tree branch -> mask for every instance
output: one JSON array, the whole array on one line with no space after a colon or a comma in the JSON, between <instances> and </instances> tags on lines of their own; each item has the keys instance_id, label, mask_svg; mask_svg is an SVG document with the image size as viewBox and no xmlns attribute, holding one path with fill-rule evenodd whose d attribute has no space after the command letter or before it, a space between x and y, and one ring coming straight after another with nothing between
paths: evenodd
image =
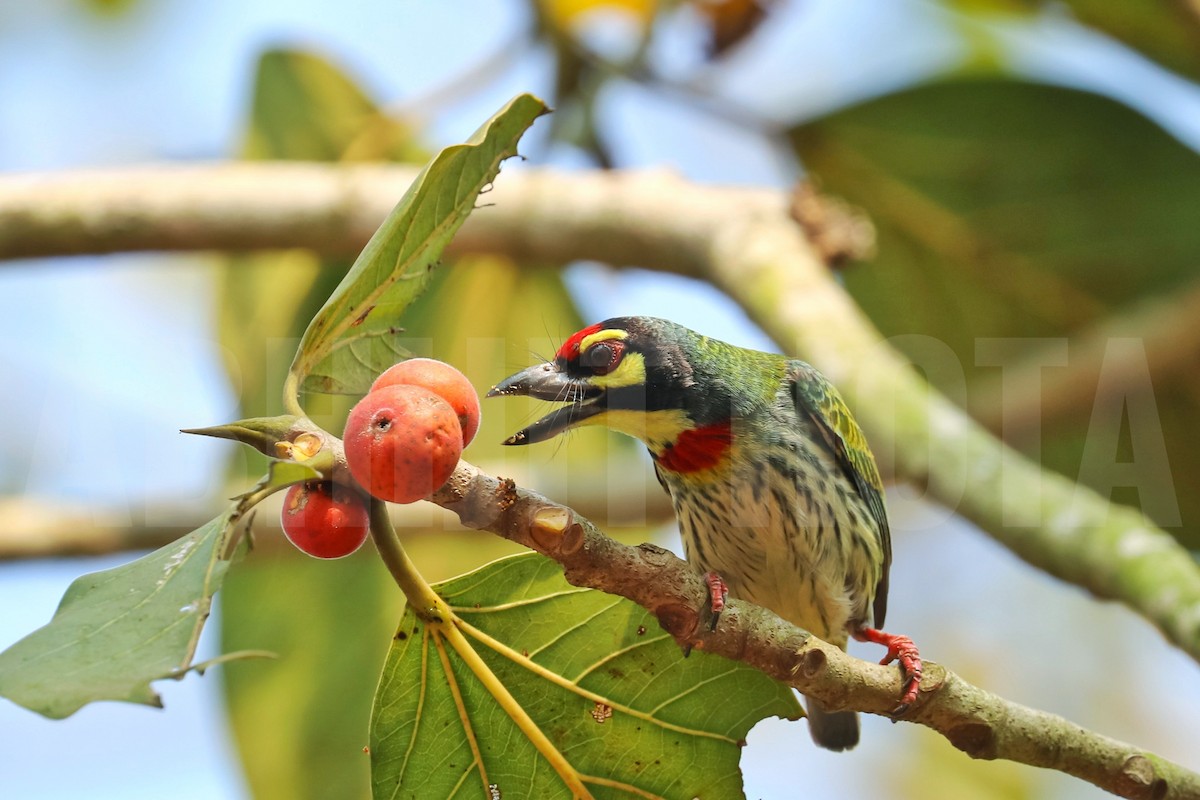
<instances>
[{"instance_id":1,"label":"tree branch","mask_svg":"<svg viewBox=\"0 0 1200 800\"><path fill-rule=\"evenodd\" d=\"M1144 615L1194 657L1200 657L1200 569L1177 543L1134 510L1118 507L1013 453L919 379L905 360L889 348L812 252L799 229L787 218L787 198L778 192L694 186L664 173L575 174L513 170L484 198L494 206L473 215L452 246L455 252L486 251L544 260L598 259L617 265L636 264L713 281L731 295L789 352L804 355L842 387L885 463L900 477L928 486L931 496L975 521L1027 560L1104 597L1121 600ZM0 258L139 250L238 249L307 246L330 254L357 251L416 173L405 168L254 164L0 179ZM492 530L559 559L572 582L624 595L653 611L668 630L695 646L745 661L834 706L885 714L900 693L897 671L861 662L748 604L733 602L715 634L696 629L702 582L684 563L657 548L620 546L565 508L463 466L434 499L471 527ZM1196 776L1168 762L1054 717L1001 700L930 664L920 699L906 718L933 727L973 757L1002 758L1058 769L1128 797L1188 797L1200 795ZM1004 525L1009 513L1024 519L1032 496L1040 515L1031 525Z\"/></svg>"},{"instance_id":2,"label":"tree branch","mask_svg":"<svg viewBox=\"0 0 1200 800\"><path fill-rule=\"evenodd\" d=\"M136 168L127 170L17 175L0 178L0 259L160 250L174 251L309 248L325 254L346 255L360 250L418 173L415 168L398 166L349 166L342 168L300 163L220 164Z\"/></svg>"},{"instance_id":3,"label":"tree branch","mask_svg":"<svg viewBox=\"0 0 1200 800\"><path fill-rule=\"evenodd\" d=\"M884 466L901 478L928 488L929 497L970 519L1029 562L1102 598L1119 600L1145 617L1196 660L1200 655L1200 568L1184 548L1135 509L1112 505L1093 492L1039 466L1003 444L916 375L908 362L886 343L812 251L799 228L788 216L788 198L778 191L699 186L664 172L561 173L550 170L509 169L452 242L450 253L495 252L542 262L593 259L617 265L637 265L711 281L729 294L788 352L815 363L845 392ZM357 252L416 173L410 168L286 163L169 167L0 178L0 258L121 251L310 247L328 253Z\"/></svg>"},{"instance_id":4,"label":"tree branch","mask_svg":"<svg viewBox=\"0 0 1200 800\"><path fill-rule=\"evenodd\" d=\"M97 555L132 550L152 550L166 545L210 520L215 512L211 507L182 507L177 503L128 509L103 509L88 505L74 505L20 497L0 497L0 561ZM640 471L632 469L626 477L603 475L577 481L568 493L567 476L562 470L536 476L536 482L549 493L560 497L570 496L575 509L604 525L647 526L666 524L675 517L668 497L655 482L646 480ZM419 505L393 505L390 510L393 523L415 535L427 530L460 529L457 518L452 514ZM261 547L283 542L278 517L264 512L254 523ZM637 498L639 502L624 507L611 501L613 497ZM230 496L239 491L231 488Z\"/></svg>"},{"instance_id":5,"label":"tree branch","mask_svg":"<svg viewBox=\"0 0 1200 800\"><path fill-rule=\"evenodd\" d=\"M765 609L734 599L722 614L716 631L708 632L699 610L708 594L700 574L672 554L648 543L634 547L614 541L570 509L462 462L448 483L434 494L432 501L458 515L465 526L490 531L559 561L569 583L627 597L650 611L679 642L750 665L820 701L829 709L848 709L889 716L902 690L899 670L862 661L796 627ZM1157 800L1200 797L1200 776L1150 753L1083 728L1060 717L1013 703L972 685L939 665L927 661L918 700L902 719L934 729L974 759L1005 759L1064 772L1122 797Z\"/></svg>"}]
</instances>

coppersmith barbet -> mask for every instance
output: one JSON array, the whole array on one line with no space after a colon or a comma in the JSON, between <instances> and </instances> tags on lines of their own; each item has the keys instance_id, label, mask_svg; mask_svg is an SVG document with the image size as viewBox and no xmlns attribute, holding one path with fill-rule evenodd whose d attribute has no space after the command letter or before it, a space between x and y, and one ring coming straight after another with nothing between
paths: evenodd
<instances>
[{"instance_id":1,"label":"coppersmith barbet","mask_svg":"<svg viewBox=\"0 0 1200 800\"><path fill-rule=\"evenodd\" d=\"M758 604L843 649L851 636L888 647L885 663L898 659L906 677L902 707L916 698L921 661L911 639L883 632L891 557L890 535L880 475L862 432L833 385L808 363L726 344L663 319L626 316L591 325L568 338L550 362L533 366L498 383L487 396L524 395L565 404L505 441L514 445L541 442L578 425L602 425L640 439L650 451L659 480L671 496L688 560L708 574L716 611L725 587L731 596ZM807 713L814 742L833 751L852 748L859 740L858 716L852 711L828 711L810 698Z\"/></svg>"}]
</instances>

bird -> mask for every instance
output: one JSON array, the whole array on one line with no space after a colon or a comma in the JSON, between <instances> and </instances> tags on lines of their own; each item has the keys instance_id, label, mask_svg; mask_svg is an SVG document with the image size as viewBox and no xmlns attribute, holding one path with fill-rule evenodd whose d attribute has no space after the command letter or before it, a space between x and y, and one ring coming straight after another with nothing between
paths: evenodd
<instances>
[{"instance_id":1,"label":"bird","mask_svg":"<svg viewBox=\"0 0 1200 800\"><path fill-rule=\"evenodd\" d=\"M566 339L551 361L527 367L490 388L487 397L525 396L564 404L505 440L506 445L527 445L548 440L578 426L600 425L641 440L649 451L658 480L670 496L688 561L706 574L714 623L728 596L755 603L844 650L850 637L888 647L883 664L898 661L905 677L897 714L916 700L921 673L920 654L910 637L883 632L892 553L882 480L864 435L833 383L805 361L734 346L662 318L618 316L583 328ZM810 732L816 745L838 752L852 748L859 742L859 722L855 711L827 709L813 697L806 700Z\"/></svg>"}]
</instances>

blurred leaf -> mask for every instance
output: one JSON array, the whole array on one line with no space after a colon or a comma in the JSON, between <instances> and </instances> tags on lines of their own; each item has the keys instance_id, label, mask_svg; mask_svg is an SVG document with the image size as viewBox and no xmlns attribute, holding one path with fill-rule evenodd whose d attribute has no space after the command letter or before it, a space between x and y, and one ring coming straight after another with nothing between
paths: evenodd
<instances>
[{"instance_id":1,"label":"blurred leaf","mask_svg":"<svg viewBox=\"0 0 1200 800\"><path fill-rule=\"evenodd\" d=\"M1034 4L1040 0L942 0L961 11L971 13L1030 13Z\"/></svg>"},{"instance_id":2,"label":"blurred leaf","mask_svg":"<svg viewBox=\"0 0 1200 800\"><path fill-rule=\"evenodd\" d=\"M244 153L250 159L290 159L316 161L374 160L425 161L428 155L416 145L410 127L385 115L346 73L319 56L299 50L277 49L264 52L257 67ZM222 274L219 330L229 372L239 392L243 413L269 413L278 408L279 392L304 326L318 311L349 268L349 260L322 260L306 249L279 253L265 253L232 257ZM335 430L349 406L326 402L307 409L318 423ZM247 474L260 473L264 462L253 460Z\"/></svg>"},{"instance_id":3,"label":"blurred leaf","mask_svg":"<svg viewBox=\"0 0 1200 800\"><path fill-rule=\"evenodd\" d=\"M318 161L425 161L427 154L416 142L412 127L388 115L361 89L356 81L324 57L303 50L273 49L262 53L256 73L249 127L244 148L244 157L251 159L278 159Z\"/></svg>"},{"instance_id":4,"label":"blurred leaf","mask_svg":"<svg viewBox=\"0 0 1200 800\"><path fill-rule=\"evenodd\" d=\"M368 757L362 751L367 742L371 698L386 651L389 633L403 598L371 548L347 559L319 561L264 543L261 549L231 575L223 590L222 649L231 650L262 646L279 654L277 660L234 664L221 671L231 701L229 712L252 795L259 800L313 800L366 798L369 791Z\"/></svg>"},{"instance_id":5,"label":"blurred leaf","mask_svg":"<svg viewBox=\"0 0 1200 800\"><path fill-rule=\"evenodd\" d=\"M887 333L926 332L952 344L966 364L973 360L973 336L1056 335L1093 320L1142 291L1165 290L1191 278L1200 257L1200 230L1189 211L1200 198L1200 157L1140 115L1112 101L1076 90L1000 80L963 80L934 84L881 98L796 128L792 133L800 155L827 188L868 210L879 229L879 259L873 266L851 271L848 285Z\"/></svg>"},{"instance_id":6,"label":"blurred leaf","mask_svg":"<svg viewBox=\"0 0 1200 800\"><path fill-rule=\"evenodd\" d=\"M1167 68L1194 78L1200 77L1200 7L1193 2L1129 2L1125 0L1067 0L1067 5L1081 21L1098 29L1134 48Z\"/></svg>"},{"instance_id":7,"label":"blurred leaf","mask_svg":"<svg viewBox=\"0 0 1200 800\"><path fill-rule=\"evenodd\" d=\"M435 587L451 606L469 643L556 749L598 796L727 798L744 796L738 762L743 739L756 721L771 715L796 718L802 713L792 691L755 670L699 651L686 660L650 614L627 600L567 585L556 562L531 554L505 559ZM485 678L457 653L437 627L427 627L407 611L395 636L376 698L371 737L372 781L376 797L488 796L521 797L570 797L564 783L491 695Z\"/></svg>"},{"instance_id":8,"label":"blurred leaf","mask_svg":"<svg viewBox=\"0 0 1200 800\"><path fill-rule=\"evenodd\" d=\"M309 391L355 394L364 392L381 371L396 360L395 340L399 315L423 289L442 250L472 210L478 193L493 180L503 160L516 154L517 141L536 118L549 111L541 101L529 94L518 95L479 129L465 144L445 148L427 165L366 246L341 283L308 326L288 376Z\"/></svg>"},{"instance_id":9,"label":"blurred leaf","mask_svg":"<svg viewBox=\"0 0 1200 800\"><path fill-rule=\"evenodd\" d=\"M224 649L276 645L284 659L270 664L237 665L225 673L224 687L232 726L253 795L260 800L339 797L367 796L367 759L361 752L368 724L370 700L387 633L399 595L370 555L321 564L281 545L289 557L263 565L269 553L259 552L236 572L220 596ZM257 67L244 153L246 158L336 161L359 160L426 160L410 126L386 116L347 73L318 55L280 48L263 53ZM280 389L302 332L350 267L347 260L322 260L306 249L233 257L221 272L220 335L229 371L245 414L271 413L279 407ZM310 398L306 413L327 430L339 431L350 403L344 398ZM349 621L378 618L378 633L365 632ZM248 463L245 475L259 474L268 462L260 457ZM270 551L270 542L263 542L260 551Z\"/></svg>"},{"instance_id":10,"label":"blurred leaf","mask_svg":"<svg viewBox=\"0 0 1200 800\"><path fill-rule=\"evenodd\" d=\"M932 736L913 737L912 747L887 754L888 763L879 765L879 773L888 775L887 785L896 798L969 798L973 800L1032 800L1057 796L1044 781L1047 771L1032 770L1021 764L1003 759L991 760L970 759L940 737Z\"/></svg>"},{"instance_id":11,"label":"blurred leaf","mask_svg":"<svg viewBox=\"0 0 1200 800\"><path fill-rule=\"evenodd\" d=\"M161 707L161 700L149 684L156 679L181 678L190 668L203 624L208 617L211 598L220 586L230 561L222 555L228 546L233 524L228 512L177 541L129 564L80 577L69 586L52 620L0 654L0 694L29 709L52 718L66 718L87 703L103 700L119 700Z\"/></svg>"},{"instance_id":12,"label":"blurred leaf","mask_svg":"<svg viewBox=\"0 0 1200 800\"><path fill-rule=\"evenodd\" d=\"M1042 344L1032 337L1063 336L1089 326L1147 294L1167 294L1193 281L1200 258L1200 231L1192 211L1200 205L1200 156L1130 109L1100 96L1049 86L987 79L942 82L873 100L793 130L794 141L806 165L818 175L825 188L866 209L878 230L878 260L845 273L848 289L887 335L922 333L950 345L970 380L980 375L974 357L975 337L1030 337L1030 349ZM1200 465L1187 428L1164 429L1174 475L1160 476L1181 486L1200 481ZM1080 409L1078 428L1053 431L1071 447L1048 446L1048 464L1070 475L1076 474L1090 409ZM1192 399L1178 409L1163 408L1163 422L1195 417L1198 375L1174 377L1190 388ZM1200 499L1183 496L1185 525L1200 522Z\"/></svg>"},{"instance_id":13,"label":"blurred leaf","mask_svg":"<svg viewBox=\"0 0 1200 800\"><path fill-rule=\"evenodd\" d=\"M298 159L322 161L340 161L349 145L360 133L368 122L379 115L379 110L351 78L322 57L300 50L277 49L265 51L260 57L256 73L250 124L245 147L245 157L252 159Z\"/></svg>"},{"instance_id":14,"label":"blurred leaf","mask_svg":"<svg viewBox=\"0 0 1200 800\"><path fill-rule=\"evenodd\" d=\"M1200 77L1200 6L1187 2L1131 2L1125 0L979 0L942 0L946 4L967 12L1017 12L1056 11L1062 6L1068 7L1079 21L1105 33L1165 67L1193 78Z\"/></svg>"}]
</instances>

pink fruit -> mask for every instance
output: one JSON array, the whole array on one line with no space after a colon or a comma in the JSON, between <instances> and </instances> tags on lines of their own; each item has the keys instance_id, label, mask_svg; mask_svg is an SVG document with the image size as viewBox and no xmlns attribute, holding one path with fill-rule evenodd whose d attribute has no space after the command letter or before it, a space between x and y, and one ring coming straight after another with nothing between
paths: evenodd
<instances>
[{"instance_id":1,"label":"pink fruit","mask_svg":"<svg viewBox=\"0 0 1200 800\"><path fill-rule=\"evenodd\" d=\"M426 358L412 358L393 365L379 376L371 387L371 393L386 386L399 385L412 385L425 387L446 400L457 414L462 432L464 449L474 437L480 424L481 412L478 396L468 379L455 367L437 360Z\"/></svg>"},{"instance_id":2,"label":"pink fruit","mask_svg":"<svg viewBox=\"0 0 1200 800\"><path fill-rule=\"evenodd\" d=\"M368 393L349 413L343 437L347 464L354 479L374 497L397 503L410 503L426 497L446 482L456 467L463 447L462 431L455 411L444 399L426 387L402 384L385 386Z\"/></svg>"}]
</instances>

